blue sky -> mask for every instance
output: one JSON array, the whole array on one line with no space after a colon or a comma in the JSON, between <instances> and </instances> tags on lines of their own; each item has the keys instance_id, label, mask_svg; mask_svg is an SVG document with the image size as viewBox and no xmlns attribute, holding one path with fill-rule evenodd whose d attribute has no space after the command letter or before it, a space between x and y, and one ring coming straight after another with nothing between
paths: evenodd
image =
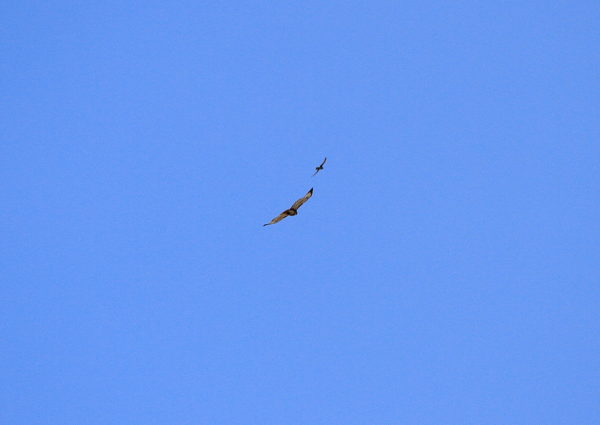
<instances>
[{"instance_id":1,"label":"blue sky","mask_svg":"<svg viewBox=\"0 0 600 425\"><path fill-rule=\"evenodd\" d=\"M2 289L0 312L0 422L13 425L148 424L588 424L600 422L600 248L600 119L600 5L597 1L457 2L411 1L308 1L298 2L207 1L5 2L2 7L0 90L2 208L0 212ZM295 217L261 227L313 186L314 194ZM330 160L315 178L311 173L325 155Z\"/></svg>"}]
</instances>

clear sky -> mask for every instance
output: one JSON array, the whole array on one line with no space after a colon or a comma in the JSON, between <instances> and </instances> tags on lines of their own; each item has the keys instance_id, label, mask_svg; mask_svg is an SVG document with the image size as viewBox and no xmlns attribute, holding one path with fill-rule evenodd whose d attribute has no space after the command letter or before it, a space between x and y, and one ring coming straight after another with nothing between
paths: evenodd
<instances>
[{"instance_id":1,"label":"clear sky","mask_svg":"<svg viewBox=\"0 0 600 425\"><path fill-rule=\"evenodd\" d=\"M0 177L1 181L0 422L9 425L206 425L573 424L600 424L600 3L596 1L153 1L9 1L3 2L0 35ZM313 187L315 193L294 218L261 227ZM320 174L310 177L325 155L329 160Z\"/></svg>"}]
</instances>

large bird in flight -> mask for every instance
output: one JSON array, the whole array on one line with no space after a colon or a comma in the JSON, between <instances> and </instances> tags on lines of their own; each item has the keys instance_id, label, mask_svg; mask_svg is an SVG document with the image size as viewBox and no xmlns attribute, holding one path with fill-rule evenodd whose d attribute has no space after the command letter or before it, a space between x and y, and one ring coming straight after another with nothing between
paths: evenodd
<instances>
[{"instance_id":1,"label":"large bird in flight","mask_svg":"<svg viewBox=\"0 0 600 425\"><path fill-rule=\"evenodd\" d=\"M323 166L327 160L326 156L325 158L321 164L317 167L315 167L316 170L314 174L312 175L314 176L321 170L323 169Z\"/></svg>"},{"instance_id":2,"label":"large bird in flight","mask_svg":"<svg viewBox=\"0 0 600 425\"><path fill-rule=\"evenodd\" d=\"M297 215L297 209L301 206L312 196L313 192L313 187L303 197L299 199L288 209L284 211L276 217L271 220L272 221L263 225L264 226L274 224L280 221L289 216Z\"/></svg>"}]
</instances>

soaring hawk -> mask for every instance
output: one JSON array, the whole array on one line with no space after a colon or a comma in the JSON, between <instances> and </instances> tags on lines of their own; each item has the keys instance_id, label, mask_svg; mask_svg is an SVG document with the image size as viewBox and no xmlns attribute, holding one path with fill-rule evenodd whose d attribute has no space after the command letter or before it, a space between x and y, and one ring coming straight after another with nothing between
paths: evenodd
<instances>
[{"instance_id":1,"label":"soaring hawk","mask_svg":"<svg viewBox=\"0 0 600 425\"><path fill-rule=\"evenodd\" d=\"M274 224L280 221L289 216L293 216L297 215L297 209L301 206L312 196L313 192L313 187L303 197L299 199L288 209L284 211L276 217L271 220L272 221L263 225L264 226Z\"/></svg>"}]
</instances>

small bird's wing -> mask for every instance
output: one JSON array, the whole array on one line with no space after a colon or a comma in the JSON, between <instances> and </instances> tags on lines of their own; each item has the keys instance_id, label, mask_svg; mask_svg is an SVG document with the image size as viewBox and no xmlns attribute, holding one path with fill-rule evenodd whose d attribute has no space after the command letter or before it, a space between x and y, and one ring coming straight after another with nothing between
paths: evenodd
<instances>
[{"instance_id":1,"label":"small bird's wing","mask_svg":"<svg viewBox=\"0 0 600 425\"><path fill-rule=\"evenodd\" d=\"M311 176L315 176L320 170L321 169L317 167L315 173Z\"/></svg>"},{"instance_id":2,"label":"small bird's wing","mask_svg":"<svg viewBox=\"0 0 600 425\"><path fill-rule=\"evenodd\" d=\"M303 198L298 199L292 206L291 209L297 210L301 205L302 205L312 196L313 192L313 188L311 188L306 194Z\"/></svg>"},{"instance_id":3,"label":"small bird's wing","mask_svg":"<svg viewBox=\"0 0 600 425\"><path fill-rule=\"evenodd\" d=\"M272 221L263 225L264 226L274 224L282 220L288 216L289 216L288 210L287 210L283 212L276 217L271 220Z\"/></svg>"},{"instance_id":4,"label":"small bird's wing","mask_svg":"<svg viewBox=\"0 0 600 425\"><path fill-rule=\"evenodd\" d=\"M320 165L319 168L322 167L323 167L323 166L327 160L327 157L325 157L323 161Z\"/></svg>"}]
</instances>

